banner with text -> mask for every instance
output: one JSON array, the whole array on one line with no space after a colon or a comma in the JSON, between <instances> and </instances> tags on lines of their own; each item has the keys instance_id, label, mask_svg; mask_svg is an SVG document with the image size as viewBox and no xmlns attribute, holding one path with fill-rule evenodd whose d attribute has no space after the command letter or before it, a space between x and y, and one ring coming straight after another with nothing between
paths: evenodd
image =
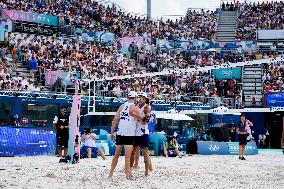
<instances>
[{"instance_id":1,"label":"banner with text","mask_svg":"<svg viewBox=\"0 0 284 189\"><path fill-rule=\"evenodd\" d=\"M274 92L276 93L266 93L265 96L265 107L271 108L272 107L284 107L284 93L278 92Z\"/></svg>"},{"instance_id":2,"label":"banner with text","mask_svg":"<svg viewBox=\"0 0 284 189\"><path fill-rule=\"evenodd\" d=\"M245 148L245 154L248 155L253 155L258 154L258 150L255 142L248 142ZM230 154L231 155L235 155L239 154L239 143L237 142L228 142L228 147Z\"/></svg>"},{"instance_id":3,"label":"banner with text","mask_svg":"<svg viewBox=\"0 0 284 189\"><path fill-rule=\"evenodd\" d=\"M18 21L13 23L13 32L28 33L42 35L48 35L50 36L56 34L58 30L58 28L53 26L43 25L39 25L35 23L19 22Z\"/></svg>"},{"instance_id":4,"label":"banner with text","mask_svg":"<svg viewBox=\"0 0 284 189\"><path fill-rule=\"evenodd\" d=\"M201 141L197 141L197 145L198 153L202 155L210 155L214 154L223 155L229 155L229 151L228 146L226 142L211 142Z\"/></svg>"},{"instance_id":5,"label":"banner with text","mask_svg":"<svg viewBox=\"0 0 284 189\"><path fill-rule=\"evenodd\" d=\"M240 79L242 75L242 69L238 67L235 68L231 67L229 68L225 68L215 69L211 70L212 75L214 75L217 80L230 79Z\"/></svg>"},{"instance_id":6,"label":"banner with text","mask_svg":"<svg viewBox=\"0 0 284 189\"><path fill-rule=\"evenodd\" d=\"M198 153L202 155L210 155L214 154L221 155L235 155L239 154L239 143L237 142L220 142L202 141L197 141L197 145ZM258 154L258 150L255 142L248 142L245 149L245 154L248 155L253 155Z\"/></svg>"},{"instance_id":7,"label":"banner with text","mask_svg":"<svg viewBox=\"0 0 284 189\"><path fill-rule=\"evenodd\" d=\"M36 128L26 128L12 127L0 127L0 138L1 136L0 145L0 156L28 156L49 155L54 155L56 148L56 133L51 130L40 129Z\"/></svg>"},{"instance_id":8,"label":"banner with text","mask_svg":"<svg viewBox=\"0 0 284 189\"><path fill-rule=\"evenodd\" d=\"M2 18L11 19L9 20L16 21L31 22L40 24L54 26L58 26L58 18L59 17L50 15L34 13L29 12L25 12L16 10L12 10L2 9Z\"/></svg>"}]
</instances>

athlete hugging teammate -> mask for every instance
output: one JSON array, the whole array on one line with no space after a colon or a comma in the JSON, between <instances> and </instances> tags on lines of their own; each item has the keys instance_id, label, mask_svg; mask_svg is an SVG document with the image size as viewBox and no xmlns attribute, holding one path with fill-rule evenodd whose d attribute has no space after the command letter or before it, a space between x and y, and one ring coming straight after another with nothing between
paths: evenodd
<instances>
[{"instance_id":1,"label":"athlete hugging teammate","mask_svg":"<svg viewBox=\"0 0 284 189\"><path fill-rule=\"evenodd\" d=\"M110 170L109 177L110 179L113 175L114 170L118 162L119 157L123 146L124 147L125 153L125 169L126 179L130 179L132 175L131 171L130 160L131 155L133 150L133 146L136 142L136 133L138 122L145 126L149 120L149 116L143 116L140 109L135 105L137 93L132 90L128 95L129 101L120 106L112 122L111 133L111 139L114 140L114 130L118 125L118 130L116 136L116 147L115 154L112 160L111 168ZM148 169L145 171L145 174Z\"/></svg>"},{"instance_id":2,"label":"athlete hugging teammate","mask_svg":"<svg viewBox=\"0 0 284 189\"><path fill-rule=\"evenodd\" d=\"M131 155L131 167L133 167L133 169L139 169L138 165L140 154L140 149L141 147L143 153L145 166L145 176L149 176L149 171L152 171L152 164L150 159L148 147L149 147L149 133L148 124L150 120L151 108L149 105L149 100L146 93L144 92L143 92L138 94L138 105L140 116L142 116L145 120L145 122L139 122L138 120L136 127L136 133L133 151Z\"/></svg>"}]
</instances>

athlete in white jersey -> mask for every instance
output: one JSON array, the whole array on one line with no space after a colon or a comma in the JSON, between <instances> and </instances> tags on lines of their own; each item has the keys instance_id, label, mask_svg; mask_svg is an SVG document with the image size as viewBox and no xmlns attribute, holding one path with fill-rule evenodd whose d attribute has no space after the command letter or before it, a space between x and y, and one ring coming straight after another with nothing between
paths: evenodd
<instances>
[{"instance_id":1,"label":"athlete in white jersey","mask_svg":"<svg viewBox=\"0 0 284 189\"><path fill-rule=\"evenodd\" d=\"M136 134L134 146L134 149L131 155L131 165L134 169L138 168L138 164L140 155L140 147L142 148L143 156L144 156L145 170L145 176L149 176L149 171L152 171L152 166L149 154L149 149L148 151L149 143L149 135L148 122L150 121L150 117L151 109L149 105L149 101L147 97L147 94L143 92L143 93L138 94L139 102L138 106L139 110L140 116L146 118L145 122L137 122L136 130Z\"/></svg>"},{"instance_id":2,"label":"athlete in white jersey","mask_svg":"<svg viewBox=\"0 0 284 189\"><path fill-rule=\"evenodd\" d=\"M121 150L124 145L125 155L125 169L126 179L130 179L131 175L130 162L130 157L133 150L133 147L136 130L137 120L141 121L145 119L139 115L139 112L138 107L135 106L135 102L137 94L133 91L131 91L128 95L129 101L125 103L120 107L115 116L112 122L111 133L111 139L114 140L114 131L117 125L118 125L118 129L116 137L116 149L115 154L112 160L111 168L110 170L109 177L110 179L113 175L114 170L117 164L121 151Z\"/></svg>"}]
</instances>

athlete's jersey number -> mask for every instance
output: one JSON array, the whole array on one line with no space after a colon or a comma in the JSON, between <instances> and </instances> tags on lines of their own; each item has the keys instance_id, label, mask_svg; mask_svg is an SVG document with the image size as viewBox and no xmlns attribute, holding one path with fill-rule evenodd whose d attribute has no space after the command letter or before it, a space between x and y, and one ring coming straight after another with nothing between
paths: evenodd
<instances>
[{"instance_id":1,"label":"athlete's jersey number","mask_svg":"<svg viewBox=\"0 0 284 189\"><path fill-rule=\"evenodd\" d=\"M128 107L129 106L126 106L124 111L122 112L121 113L120 119L124 120L128 120L129 122L129 114L127 113Z\"/></svg>"}]
</instances>

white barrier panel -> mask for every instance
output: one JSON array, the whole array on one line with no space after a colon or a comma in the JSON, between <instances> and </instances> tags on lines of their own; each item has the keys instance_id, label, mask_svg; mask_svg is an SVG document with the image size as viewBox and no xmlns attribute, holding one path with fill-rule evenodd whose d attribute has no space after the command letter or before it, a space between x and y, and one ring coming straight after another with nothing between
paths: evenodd
<instances>
[{"instance_id":1,"label":"white barrier panel","mask_svg":"<svg viewBox=\"0 0 284 189\"><path fill-rule=\"evenodd\" d=\"M284 109L284 107L275 107L271 108L253 108L235 109L227 109L221 110L223 109L218 110L214 109L206 110L188 110L178 111L177 114L184 114L188 115L201 114L225 114L223 115L227 114L238 115L238 113L246 113L255 112L253 113L262 112L276 112L283 111ZM112 116L116 114L116 112L91 112L87 115L108 115L108 116L112 115ZM154 114L172 114L168 111L153 111Z\"/></svg>"},{"instance_id":2,"label":"white barrier panel","mask_svg":"<svg viewBox=\"0 0 284 189\"><path fill-rule=\"evenodd\" d=\"M260 40L271 40L280 39L284 39L284 30L257 30L257 39Z\"/></svg>"}]
</instances>

